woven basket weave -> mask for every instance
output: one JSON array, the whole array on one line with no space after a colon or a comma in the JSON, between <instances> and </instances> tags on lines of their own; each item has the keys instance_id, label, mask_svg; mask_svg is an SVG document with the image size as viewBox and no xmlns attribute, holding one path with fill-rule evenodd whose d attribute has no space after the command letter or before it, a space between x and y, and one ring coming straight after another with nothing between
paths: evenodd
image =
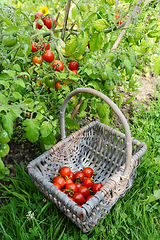
<instances>
[{"instance_id":1,"label":"woven basket weave","mask_svg":"<svg viewBox=\"0 0 160 240\"><path fill-rule=\"evenodd\" d=\"M73 91L67 96L62 105L60 113L60 118L61 134L62 140L55 145L50 149L34 160L28 165L28 173L39 190L49 199L67 216L85 233L91 231L97 224L109 211L119 198L124 196L127 190L132 187L134 179L136 175L136 171L146 150L146 143L141 143L135 139L131 138L129 127L127 122L124 116L117 106L107 97L101 93L93 89L87 88L80 88ZM65 126L64 115L67 104L71 97L78 93L84 93L84 92L93 94L100 97L102 99L113 109L120 119L126 133L124 134L110 127L98 122L92 122L86 126L66 137L65 134ZM61 167L66 165L70 167L73 172L79 171L88 166L93 168L96 173L94 178L95 182L101 182L104 186L93 197L80 207L52 184L51 181L57 174Z\"/></svg>"}]
</instances>

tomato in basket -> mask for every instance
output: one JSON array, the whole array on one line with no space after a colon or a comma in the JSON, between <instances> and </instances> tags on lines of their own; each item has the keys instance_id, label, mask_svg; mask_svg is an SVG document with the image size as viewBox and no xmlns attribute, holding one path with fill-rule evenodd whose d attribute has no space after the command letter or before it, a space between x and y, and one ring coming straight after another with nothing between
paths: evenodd
<instances>
[{"instance_id":1,"label":"tomato in basket","mask_svg":"<svg viewBox=\"0 0 160 240\"><path fill-rule=\"evenodd\" d=\"M60 169L60 173L62 177L69 177L71 172L71 169L67 166L65 166Z\"/></svg>"}]
</instances>

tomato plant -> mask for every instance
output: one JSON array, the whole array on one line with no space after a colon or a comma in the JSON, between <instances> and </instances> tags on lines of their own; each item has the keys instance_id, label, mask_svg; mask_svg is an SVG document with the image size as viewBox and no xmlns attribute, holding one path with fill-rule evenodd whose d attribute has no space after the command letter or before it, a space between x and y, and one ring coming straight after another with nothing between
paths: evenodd
<instances>
[{"instance_id":1,"label":"tomato plant","mask_svg":"<svg viewBox=\"0 0 160 240\"><path fill-rule=\"evenodd\" d=\"M39 48L35 46L38 44L36 42L32 42L31 48L31 52L37 52Z\"/></svg>"},{"instance_id":2,"label":"tomato plant","mask_svg":"<svg viewBox=\"0 0 160 240\"><path fill-rule=\"evenodd\" d=\"M43 26L40 24L38 19L37 18L34 22L36 23L36 28L41 29Z\"/></svg>"},{"instance_id":3,"label":"tomato plant","mask_svg":"<svg viewBox=\"0 0 160 240\"><path fill-rule=\"evenodd\" d=\"M74 61L71 61L68 66L69 69L72 70L76 70L79 66L78 62Z\"/></svg>"},{"instance_id":4,"label":"tomato plant","mask_svg":"<svg viewBox=\"0 0 160 240\"><path fill-rule=\"evenodd\" d=\"M73 70L71 71L75 74L78 74L77 70Z\"/></svg>"},{"instance_id":5,"label":"tomato plant","mask_svg":"<svg viewBox=\"0 0 160 240\"><path fill-rule=\"evenodd\" d=\"M55 57L53 52L49 50L47 50L42 56L45 61L50 63L53 62L53 61Z\"/></svg>"},{"instance_id":6,"label":"tomato plant","mask_svg":"<svg viewBox=\"0 0 160 240\"><path fill-rule=\"evenodd\" d=\"M45 78L45 83L47 87L49 87L53 88L55 84L55 79L52 77L48 76L46 77Z\"/></svg>"},{"instance_id":7,"label":"tomato plant","mask_svg":"<svg viewBox=\"0 0 160 240\"><path fill-rule=\"evenodd\" d=\"M42 65L43 61L43 60L42 56L34 56L32 60L34 64L35 65L40 64L38 65Z\"/></svg>"},{"instance_id":8,"label":"tomato plant","mask_svg":"<svg viewBox=\"0 0 160 240\"><path fill-rule=\"evenodd\" d=\"M59 60L55 60L52 65L53 70L56 71L60 72L63 71L64 67L63 63L61 63L63 62Z\"/></svg>"},{"instance_id":9,"label":"tomato plant","mask_svg":"<svg viewBox=\"0 0 160 240\"><path fill-rule=\"evenodd\" d=\"M71 105L74 107L76 107L78 103L78 100L76 96L72 96L74 97L71 97L70 102L71 100Z\"/></svg>"}]
</instances>

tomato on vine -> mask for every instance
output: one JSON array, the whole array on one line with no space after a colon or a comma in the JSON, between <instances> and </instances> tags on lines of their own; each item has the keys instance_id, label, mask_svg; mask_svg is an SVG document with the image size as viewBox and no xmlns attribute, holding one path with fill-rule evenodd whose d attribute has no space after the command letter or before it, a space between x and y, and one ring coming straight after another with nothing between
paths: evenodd
<instances>
[{"instance_id":1,"label":"tomato on vine","mask_svg":"<svg viewBox=\"0 0 160 240\"><path fill-rule=\"evenodd\" d=\"M42 56L45 61L50 63L53 62L55 57L53 52L51 50L47 50Z\"/></svg>"},{"instance_id":2,"label":"tomato on vine","mask_svg":"<svg viewBox=\"0 0 160 240\"><path fill-rule=\"evenodd\" d=\"M49 87L53 88L55 84L55 79L48 76L49 77L45 77L45 83L47 87Z\"/></svg>"},{"instance_id":3,"label":"tomato on vine","mask_svg":"<svg viewBox=\"0 0 160 240\"><path fill-rule=\"evenodd\" d=\"M56 81L55 85L55 89L58 91L59 88L62 88L62 86L60 82L61 81ZM66 85L66 83L63 84Z\"/></svg>"},{"instance_id":4,"label":"tomato on vine","mask_svg":"<svg viewBox=\"0 0 160 240\"><path fill-rule=\"evenodd\" d=\"M41 66L43 62L43 60L42 56L34 56L32 62L33 60L34 65L40 64Z\"/></svg>"},{"instance_id":5,"label":"tomato on vine","mask_svg":"<svg viewBox=\"0 0 160 240\"><path fill-rule=\"evenodd\" d=\"M35 46L38 44L36 42L32 42L31 48L31 52L37 52L39 48Z\"/></svg>"},{"instance_id":6,"label":"tomato on vine","mask_svg":"<svg viewBox=\"0 0 160 240\"><path fill-rule=\"evenodd\" d=\"M64 69L64 65L62 61L58 60L55 60L52 65L53 70L56 71L60 72Z\"/></svg>"},{"instance_id":7,"label":"tomato on vine","mask_svg":"<svg viewBox=\"0 0 160 240\"><path fill-rule=\"evenodd\" d=\"M52 19L50 18L46 18L44 21L45 26L49 29L53 28L52 27ZM53 27L54 25L54 24L56 20L57 19L53 18ZM57 25L58 24L56 24L55 29Z\"/></svg>"},{"instance_id":8,"label":"tomato on vine","mask_svg":"<svg viewBox=\"0 0 160 240\"><path fill-rule=\"evenodd\" d=\"M43 26L40 24L38 19L35 20L36 24L36 28L41 29Z\"/></svg>"},{"instance_id":9,"label":"tomato on vine","mask_svg":"<svg viewBox=\"0 0 160 240\"><path fill-rule=\"evenodd\" d=\"M80 74L76 71L78 70L73 70L71 71L75 74L79 74L78 75Z\"/></svg>"},{"instance_id":10,"label":"tomato on vine","mask_svg":"<svg viewBox=\"0 0 160 240\"><path fill-rule=\"evenodd\" d=\"M8 47L12 47L16 45L17 41L17 38L12 35L6 35L8 36L4 36L2 42L4 45L4 46Z\"/></svg>"},{"instance_id":11,"label":"tomato on vine","mask_svg":"<svg viewBox=\"0 0 160 240\"><path fill-rule=\"evenodd\" d=\"M35 12L35 19L41 18L43 15L41 12L37 12L36 14Z\"/></svg>"},{"instance_id":12,"label":"tomato on vine","mask_svg":"<svg viewBox=\"0 0 160 240\"><path fill-rule=\"evenodd\" d=\"M68 66L69 69L72 70L76 70L79 66L78 62L74 61L71 61Z\"/></svg>"},{"instance_id":13,"label":"tomato on vine","mask_svg":"<svg viewBox=\"0 0 160 240\"><path fill-rule=\"evenodd\" d=\"M70 97L72 98L70 99L72 107L76 107L78 103L78 100L76 96L72 96L74 97Z\"/></svg>"}]
</instances>

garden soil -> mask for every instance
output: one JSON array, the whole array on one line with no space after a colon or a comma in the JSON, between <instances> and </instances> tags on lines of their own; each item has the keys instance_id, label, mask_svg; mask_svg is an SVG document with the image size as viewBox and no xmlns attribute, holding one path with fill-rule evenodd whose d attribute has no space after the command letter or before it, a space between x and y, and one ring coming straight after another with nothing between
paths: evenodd
<instances>
[{"instance_id":1,"label":"garden soil","mask_svg":"<svg viewBox=\"0 0 160 240\"><path fill-rule=\"evenodd\" d=\"M12 140L9 142L10 150L8 155L2 159L5 165L5 166L10 165L10 174L15 177L15 162L19 165L24 167L25 171L27 171L27 167L28 163L37 157L41 154L41 149L39 144L38 143L34 144L28 141L23 141L19 139L17 140ZM134 102L127 104L122 104L121 109L128 122L133 123L129 121L132 114L133 106L134 108L137 106L142 104L147 106L156 96L155 97L155 92L157 88L160 83L160 76L158 77L154 77L150 75L148 76L145 75L140 78L138 82L140 83L139 91L135 98ZM125 96L126 101L130 98L130 94L128 92ZM115 124L118 125L119 121L115 116ZM4 183L4 181L0 180L1 183Z\"/></svg>"}]
</instances>

